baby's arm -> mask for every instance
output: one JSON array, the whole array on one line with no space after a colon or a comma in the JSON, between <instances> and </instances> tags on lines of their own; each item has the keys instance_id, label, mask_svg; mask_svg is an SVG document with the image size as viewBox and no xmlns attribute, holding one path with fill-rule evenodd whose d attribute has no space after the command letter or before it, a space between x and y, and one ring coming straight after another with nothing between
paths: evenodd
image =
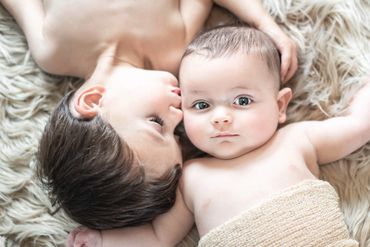
<instances>
[{"instance_id":1,"label":"baby's arm","mask_svg":"<svg viewBox=\"0 0 370 247\"><path fill-rule=\"evenodd\" d=\"M325 164L342 158L348 155L365 144L370 140L370 112L368 107L370 106L370 79L355 95L351 102L346 115L344 116L336 117L321 121L304 122L303 125L304 129L316 152L316 159L319 164Z\"/></svg>"},{"instance_id":2,"label":"baby's arm","mask_svg":"<svg viewBox=\"0 0 370 247\"><path fill-rule=\"evenodd\" d=\"M269 14L264 8L260 0L246 0L242 1L236 0L214 0L213 2L227 9L239 17L243 21L252 25L269 35L274 42L281 54L281 78L284 83L291 78L294 74L297 68L297 51L295 42L288 37L280 28Z\"/></svg>"},{"instance_id":3,"label":"baby's arm","mask_svg":"<svg viewBox=\"0 0 370 247\"><path fill-rule=\"evenodd\" d=\"M100 231L102 232L86 229L77 229L70 234L67 243L67 247L77 246L80 247L124 247L126 246L131 247L140 246L163 247L167 246L172 247L183 239L189 231L194 223L193 216L185 204L180 192L178 192L175 204L170 210L170 211L157 217L152 224L148 224L136 227L128 227L119 229Z\"/></svg>"}]
</instances>

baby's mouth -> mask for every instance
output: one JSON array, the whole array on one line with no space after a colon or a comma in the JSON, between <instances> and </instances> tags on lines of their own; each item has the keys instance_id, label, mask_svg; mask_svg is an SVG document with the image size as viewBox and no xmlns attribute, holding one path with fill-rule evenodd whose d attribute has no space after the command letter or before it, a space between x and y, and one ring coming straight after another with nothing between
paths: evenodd
<instances>
[{"instance_id":1,"label":"baby's mouth","mask_svg":"<svg viewBox=\"0 0 370 247\"><path fill-rule=\"evenodd\" d=\"M222 133L218 133L210 137L213 138L227 138L240 136L238 134L226 132L220 132Z\"/></svg>"}]
</instances>

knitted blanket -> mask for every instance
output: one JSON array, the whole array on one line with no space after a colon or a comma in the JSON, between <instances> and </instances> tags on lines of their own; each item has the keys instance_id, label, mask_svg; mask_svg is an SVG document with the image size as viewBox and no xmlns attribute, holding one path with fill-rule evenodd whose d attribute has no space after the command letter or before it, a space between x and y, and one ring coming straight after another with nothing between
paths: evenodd
<instances>
[{"instance_id":1,"label":"knitted blanket","mask_svg":"<svg viewBox=\"0 0 370 247\"><path fill-rule=\"evenodd\" d=\"M0 237L0 246L63 246L67 233L77 225L61 212L51 214L55 208L51 205L45 192L34 177L35 156L42 131L48 117L61 97L79 82L72 78L51 76L41 71L31 58L23 33L5 10L0 5ZM273 17L285 32L296 41L299 51L299 69L289 85L293 87L294 98L288 109L288 122L311 119L321 119L341 113L347 105L352 91L370 70L370 0L263 0L264 4ZM361 246L370 246L370 145L367 145L345 159L321 168L322 179L329 181L339 193L340 206L351 237L357 240ZM195 228L187 239L179 246L196 246L198 239Z\"/></svg>"},{"instance_id":2,"label":"knitted blanket","mask_svg":"<svg viewBox=\"0 0 370 247\"><path fill-rule=\"evenodd\" d=\"M334 246L346 246L350 247L359 246L356 241L349 239L349 234L339 207L337 194L335 190L329 183L319 180L306 180L296 185L286 189L280 193L270 198L259 205L233 218L212 230L201 238L198 247L217 247L228 246L232 247L241 246L245 247L252 246L266 247L277 246L290 246L294 247L299 246L309 247Z\"/></svg>"}]
</instances>

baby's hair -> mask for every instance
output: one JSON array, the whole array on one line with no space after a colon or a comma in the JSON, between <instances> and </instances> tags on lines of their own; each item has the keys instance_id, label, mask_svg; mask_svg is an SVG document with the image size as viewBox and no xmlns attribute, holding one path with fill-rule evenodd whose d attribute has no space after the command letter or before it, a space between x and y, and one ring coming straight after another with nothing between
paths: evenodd
<instances>
[{"instance_id":1,"label":"baby's hair","mask_svg":"<svg viewBox=\"0 0 370 247\"><path fill-rule=\"evenodd\" d=\"M207 59L211 59L230 56L240 52L247 54L249 54L253 52L262 58L266 63L268 68L277 77L276 89L279 89L280 83L280 55L272 40L265 34L257 29L251 28L241 24L229 26L221 26L201 32L188 46L183 55L183 59L191 55L195 55L203 57ZM187 159L207 156L207 154L203 152L193 145L187 136L182 122L177 128L180 138L180 142L182 147L183 157Z\"/></svg>"},{"instance_id":2,"label":"baby's hair","mask_svg":"<svg viewBox=\"0 0 370 247\"><path fill-rule=\"evenodd\" d=\"M69 102L73 95L72 91L63 98L52 115L45 129L39 145L37 174L43 184L49 192L52 203L61 208L75 221L90 228L97 229L106 229L138 225L151 222L155 217L169 210L175 202L177 185L181 174L181 168L179 164L169 170L159 178L152 178L146 177L143 167L139 165L133 152L112 127L99 116L89 120L76 119L71 113L69 107Z\"/></svg>"},{"instance_id":3,"label":"baby's hair","mask_svg":"<svg viewBox=\"0 0 370 247\"><path fill-rule=\"evenodd\" d=\"M188 46L182 58L184 58L190 55L195 54L210 59L230 56L238 52L241 52L247 54L254 53L261 57L266 63L271 72L275 74L280 81L280 56L276 47L271 38L264 33L256 29L241 25L234 25L232 26L220 26L200 33Z\"/></svg>"}]
</instances>

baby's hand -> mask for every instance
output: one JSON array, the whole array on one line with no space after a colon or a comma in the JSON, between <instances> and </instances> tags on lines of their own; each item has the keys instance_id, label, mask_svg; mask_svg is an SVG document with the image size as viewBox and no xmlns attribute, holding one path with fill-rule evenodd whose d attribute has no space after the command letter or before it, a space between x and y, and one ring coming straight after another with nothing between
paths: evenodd
<instances>
[{"instance_id":1,"label":"baby's hand","mask_svg":"<svg viewBox=\"0 0 370 247\"><path fill-rule=\"evenodd\" d=\"M262 31L266 33L271 37L278 49L281 54L281 79L283 83L287 82L294 74L296 71L298 66L297 55L297 50L295 42L286 35L274 21L267 20L269 21L261 22L257 27Z\"/></svg>"},{"instance_id":2,"label":"baby's hand","mask_svg":"<svg viewBox=\"0 0 370 247\"><path fill-rule=\"evenodd\" d=\"M67 241L66 247L102 247L102 240L101 231L94 230L83 227L78 227L71 232L69 233Z\"/></svg>"}]
</instances>

